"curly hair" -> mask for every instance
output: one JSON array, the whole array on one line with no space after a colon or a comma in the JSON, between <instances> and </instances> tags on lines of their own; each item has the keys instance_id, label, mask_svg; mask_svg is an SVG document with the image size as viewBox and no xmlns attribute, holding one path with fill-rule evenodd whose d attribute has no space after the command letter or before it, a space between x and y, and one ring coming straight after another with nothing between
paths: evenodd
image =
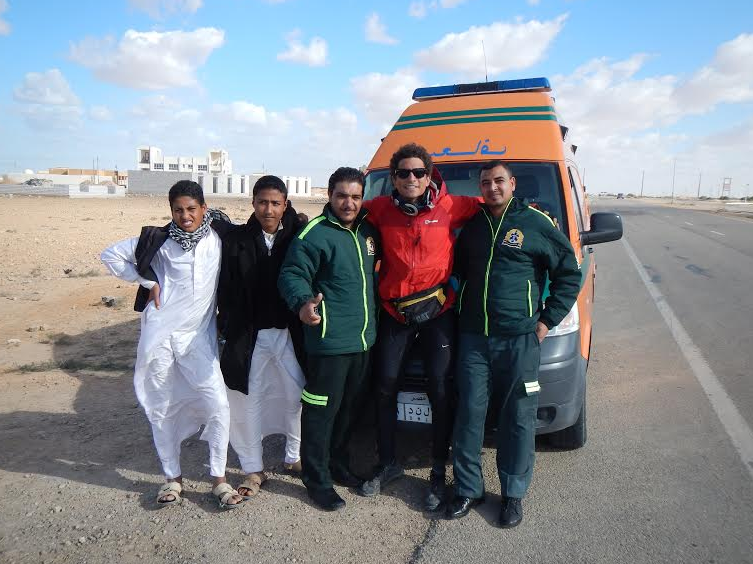
<instances>
[{"instance_id":1,"label":"curly hair","mask_svg":"<svg viewBox=\"0 0 753 564\"><path fill-rule=\"evenodd\" d=\"M422 146L415 143L410 143L400 147L392 156L389 163L390 169L390 174L394 176L399 164L401 160L409 158L417 158L421 159L429 175L431 175L433 167L433 161L428 151Z\"/></svg>"}]
</instances>

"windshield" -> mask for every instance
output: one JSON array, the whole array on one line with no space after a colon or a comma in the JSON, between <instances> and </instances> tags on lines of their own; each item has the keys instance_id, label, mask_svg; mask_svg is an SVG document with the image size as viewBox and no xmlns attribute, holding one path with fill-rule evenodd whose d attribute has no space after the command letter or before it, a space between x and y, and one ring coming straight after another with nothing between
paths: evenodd
<instances>
[{"instance_id":1,"label":"windshield","mask_svg":"<svg viewBox=\"0 0 753 564\"><path fill-rule=\"evenodd\" d=\"M560 230L565 230L566 216L563 211L562 190L556 163L528 162L508 162L516 179L516 187L514 195L534 207L550 215L554 220ZM479 196L479 181L481 162L469 163L436 164L447 185L449 193L458 195ZM366 184L364 192L364 199L372 199L378 196L390 194L393 188L387 169L373 170L366 177Z\"/></svg>"}]
</instances>

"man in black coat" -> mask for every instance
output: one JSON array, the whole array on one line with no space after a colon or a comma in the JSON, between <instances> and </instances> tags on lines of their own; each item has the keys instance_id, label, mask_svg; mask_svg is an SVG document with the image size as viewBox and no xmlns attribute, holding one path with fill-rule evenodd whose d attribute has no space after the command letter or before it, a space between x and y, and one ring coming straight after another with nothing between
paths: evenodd
<instances>
[{"instance_id":1,"label":"man in black coat","mask_svg":"<svg viewBox=\"0 0 753 564\"><path fill-rule=\"evenodd\" d=\"M264 436L279 433L287 435L284 468L300 473L300 439L301 391L305 383L301 325L298 317L288 309L277 290L277 278L289 245L303 223L287 200L287 187L280 178L268 174L257 181L253 189L253 213L246 225L239 226L223 239L222 264L218 293L219 329L226 342L221 355L221 369L227 386L231 412L230 443L238 455L247 479L238 487L239 493L247 499L255 495L266 478L263 471L262 440Z\"/></svg>"}]
</instances>

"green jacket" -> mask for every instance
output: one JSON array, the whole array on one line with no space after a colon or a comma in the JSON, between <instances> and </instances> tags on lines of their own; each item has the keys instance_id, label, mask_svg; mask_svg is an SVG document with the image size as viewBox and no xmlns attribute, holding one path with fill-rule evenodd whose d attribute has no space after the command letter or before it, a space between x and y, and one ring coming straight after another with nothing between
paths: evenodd
<instances>
[{"instance_id":1,"label":"green jacket","mask_svg":"<svg viewBox=\"0 0 753 564\"><path fill-rule=\"evenodd\" d=\"M489 335L518 335L534 331L539 319L550 329L560 323L573 306L580 289L582 276L570 242L555 226L547 215L528 206L516 198L512 198L500 220L495 220L485 205L465 226L458 239L455 250L454 272L460 283L460 297L458 304L461 331ZM542 297L548 275L550 295L542 307Z\"/></svg>"},{"instance_id":2,"label":"green jacket","mask_svg":"<svg viewBox=\"0 0 753 564\"><path fill-rule=\"evenodd\" d=\"M372 225L365 221L366 210L362 210L355 222L352 230L343 227L327 204L321 215L313 219L303 228L290 245L278 279L278 288L289 308L297 314L306 301L322 292L323 299L318 308L322 319L317 326L304 326L304 343L307 354L334 355L366 351L373 345L376 335L375 267L379 251L378 233Z\"/></svg>"}]
</instances>

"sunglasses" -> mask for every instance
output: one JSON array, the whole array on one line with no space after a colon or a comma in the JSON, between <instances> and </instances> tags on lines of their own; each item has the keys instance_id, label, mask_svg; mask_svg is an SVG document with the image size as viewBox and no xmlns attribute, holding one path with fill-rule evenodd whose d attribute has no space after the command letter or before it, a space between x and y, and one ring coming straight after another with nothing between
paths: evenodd
<instances>
[{"instance_id":1,"label":"sunglasses","mask_svg":"<svg viewBox=\"0 0 753 564\"><path fill-rule=\"evenodd\" d=\"M417 168L413 169L396 169L394 175L401 179L407 179L412 173L416 179L420 179L424 177L428 172L426 168Z\"/></svg>"}]
</instances>

